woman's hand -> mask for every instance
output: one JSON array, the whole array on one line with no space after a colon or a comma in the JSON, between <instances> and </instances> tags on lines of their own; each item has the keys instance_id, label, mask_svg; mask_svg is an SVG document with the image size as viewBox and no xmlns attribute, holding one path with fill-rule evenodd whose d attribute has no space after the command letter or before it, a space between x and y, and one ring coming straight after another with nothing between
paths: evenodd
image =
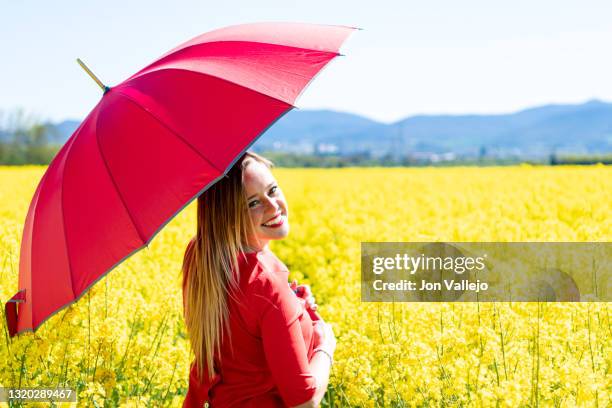
<instances>
[{"instance_id":1,"label":"woman's hand","mask_svg":"<svg viewBox=\"0 0 612 408\"><path fill-rule=\"evenodd\" d=\"M313 327L314 331L314 348L321 348L333 356L336 348L336 338L333 332L332 325L327 323L323 320L319 320L315 322Z\"/></svg>"},{"instance_id":2,"label":"woman's hand","mask_svg":"<svg viewBox=\"0 0 612 408\"><path fill-rule=\"evenodd\" d=\"M304 300L306 308L316 312L318 306L315 302L315 297L313 296L309 285L298 285L296 280L294 279L289 285L291 289L295 292L297 297Z\"/></svg>"}]
</instances>

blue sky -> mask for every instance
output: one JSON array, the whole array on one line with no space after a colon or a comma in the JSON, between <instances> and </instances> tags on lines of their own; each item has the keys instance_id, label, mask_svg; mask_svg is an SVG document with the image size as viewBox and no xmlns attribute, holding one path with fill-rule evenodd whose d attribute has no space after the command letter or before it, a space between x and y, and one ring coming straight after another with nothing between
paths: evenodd
<instances>
[{"instance_id":1,"label":"blue sky","mask_svg":"<svg viewBox=\"0 0 612 408\"><path fill-rule=\"evenodd\" d=\"M334 60L316 79L296 103L301 109L321 108L358 113L387 123L413 114L466 113L502 113L546 103L579 103L595 97L612 102L612 2L587 0L484 1L480 0L383 1L270 1L125 1L108 0L103 2L65 1L8 1L0 6L0 110L7 111L20 107L41 118L57 121L70 118L82 119L101 97L100 90L74 61L80 56L107 85L118 83L171 48L196 35L223 26L256 21L293 21L359 26L365 30L354 33L342 50L346 56Z\"/></svg>"}]
</instances>

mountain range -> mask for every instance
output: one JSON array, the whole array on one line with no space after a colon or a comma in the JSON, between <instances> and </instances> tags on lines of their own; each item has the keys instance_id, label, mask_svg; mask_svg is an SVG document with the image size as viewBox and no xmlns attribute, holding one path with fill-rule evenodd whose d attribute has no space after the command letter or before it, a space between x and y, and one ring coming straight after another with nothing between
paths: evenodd
<instances>
[{"instance_id":1,"label":"mountain range","mask_svg":"<svg viewBox=\"0 0 612 408\"><path fill-rule=\"evenodd\" d=\"M553 152L575 154L595 154L612 152L612 104L598 100L592 100L582 104L555 104L540 106L506 114L480 115L415 115L390 124L383 123L355 114L325 110L309 110L293 109L266 131L254 145L253 149L259 151L271 150L298 153L340 154L345 155L366 152L374 157L438 154L452 154L464 156L482 155L534 157L549 155ZM52 133L56 142L64 143L79 125L80 121L68 120L52 125L55 129Z\"/></svg>"}]
</instances>

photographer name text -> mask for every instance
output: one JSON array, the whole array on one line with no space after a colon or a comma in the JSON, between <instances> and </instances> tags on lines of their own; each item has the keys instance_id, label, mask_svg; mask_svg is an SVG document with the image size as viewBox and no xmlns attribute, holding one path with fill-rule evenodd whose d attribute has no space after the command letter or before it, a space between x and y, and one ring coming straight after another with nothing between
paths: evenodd
<instances>
[{"instance_id":1,"label":"photographer name text","mask_svg":"<svg viewBox=\"0 0 612 408\"><path fill-rule=\"evenodd\" d=\"M373 288L378 291L439 291L443 290L452 291L471 291L477 293L481 291L486 291L489 287L488 283L477 280L474 283L464 279L463 280L445 279L440 282L430 282L425 280L421 280L419 285L417 282L408 280L403 280L396 282L386 282L380 279L373 281Z\"/></svg>"}]
</instances>

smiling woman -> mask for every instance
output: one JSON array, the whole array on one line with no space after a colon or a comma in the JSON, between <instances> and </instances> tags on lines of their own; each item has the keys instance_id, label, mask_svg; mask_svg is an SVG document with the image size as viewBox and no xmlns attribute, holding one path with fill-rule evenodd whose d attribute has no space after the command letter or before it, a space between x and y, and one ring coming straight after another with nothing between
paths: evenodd
<instances>
[{"instance_id":1,"label":"smiling woman","mask_svg":"<svg viewBox=\"0 0 612 408\"><path fill-rule=\"evenodd\" d=\"M248 244L257 250L267 245L270 240L284 238L289 234L288 209L286 200L277 182L269 170L271 163L266 160L257 160L250 158L245 160L244 179L244 185L250 218L254 227L253 234Z\"/></svg>"},{"instance_id":2,"label":"smiling woman","mask_svg":"<svg viewBox=\"0 0 612 408\"><path fill-rule=\"evenodd\" d=\"M197 235L188 245L183 264L184 315L195 359L191 367L189 387L184 406L201 407L205 401L216 407L313 407L318 405L326 391L336 341L331 327L312 312L316 307L310 292L305 286L288 285L288 269L269 249L269 241L284 238L289 234L288 206L281 189L270 170L272 162L248 151L230 170L227 175L198 198Z\"/></svg>"}]
</instances>

